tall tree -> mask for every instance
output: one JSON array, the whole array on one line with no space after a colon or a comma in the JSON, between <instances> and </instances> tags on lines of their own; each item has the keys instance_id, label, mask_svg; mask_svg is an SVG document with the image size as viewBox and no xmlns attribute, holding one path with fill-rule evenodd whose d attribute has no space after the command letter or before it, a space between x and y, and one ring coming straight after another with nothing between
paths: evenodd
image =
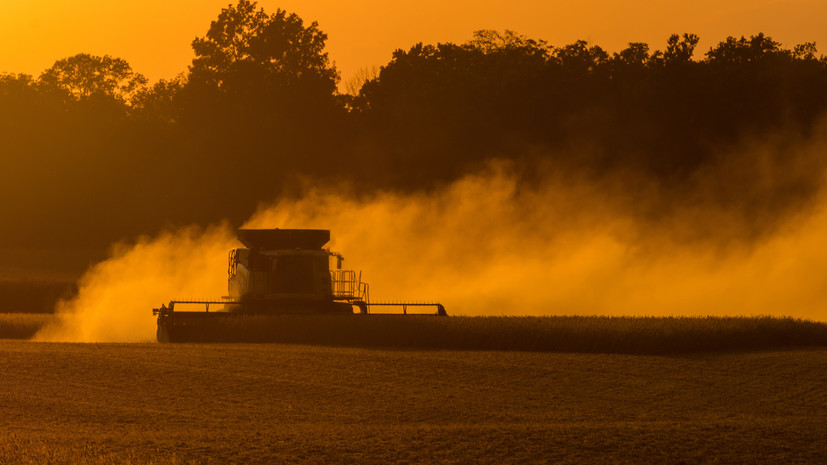
<instances>
[{"instance_id":1,"label":"tall tree","mask_svg":"<svg viewBox=\"0 0 827 465\"><path fill-rule=\"evenodd\" d=\"M706 53L707 59L710 63L719 63L733 65L737 65L761 60L773 57L792 57L791 53L787 50L782 49L780 43L761 33L747 39L742 36L739 40L729 35L725 41L720 42L716 47L712 48Z\"/></svg>"},{"instance_id":2,"label":"tall tree","mask_svg":"<svg viewBox=\"0 0 827 465\"><path fill-rule=\"evenodd\" d=\"M644 66L650 59L648 43L630 42L627 48L613 55L613 60L629 66L634 66L639 67Z\"/></svg>"},{"instance_id":3,"label":"tall tree","mask_svg":"<svg viewBox=\"0 0 827 465\"><path fill-rule=\"evenodd\" d=\"M39 78L39 82L44 86L61 89L67 92L76 100L82 100L94 97L108 97L128 104L134 95L144 87L147 81L143 75L134 72L126 60L107 55L99 56L81 53L55 62L53 66L43 72Z\"/></svg>"},{"instance_id":4,"label":"tall tree","mask_svg":"<svg viewBox=\"0 0 827 465\"><path fill-rule=\"evenodd\" d=\"M271 198L279 193L285 180L297 174L336 172L336 164L347 157L342 154L343 138L347 137L344 101L337 97L338 74L324 48L327 37L314 22L307 24L298 16L280 9L270 15L253 1L240 0L223 9L204 35L195 39L192 44L195 56L180 90L158 87L145 103L167 105L169 90L173 90L172 103L180 115L181 127L189 131L197 148L189 152L191 172L205 179L245 179L245 189L228 190L218 181L207 188L231 209L241 204L248 204L250 198Z\"/></svg>"},{"instance_id":5,"label":"tall tree","mask_svg":"<svg viewBox=\"0 0 827 465\"><path fill-rule=\"evenodd\" d=\"M566 69L577 74L584 74L595 71L599 67L607 62L608 58L608 54L600 47L596 45L589 47L589 43L583 40L579 40L571 44L555 49L555 55Z\"/></svg>"},{"instance_id":6,"label":"tall tree","mask_svg":"<svg viewBox=\"0 0 827 465\"><path fill-rule=\"evenodd\" d=\"M190 69L190 82L232 92L258 85L254 92L265 90L260 86L277 87L303 86L328 95L335 93L339 75L324 50L327 35L319 30L316 21L306 26L300 17L280 9L273 14L266 14L254 1L240 0L236 6L231 5L222 10L217 20L212 22L206 36L194 39L192 46L196 56Z\"/></svg>"}]
</instances>

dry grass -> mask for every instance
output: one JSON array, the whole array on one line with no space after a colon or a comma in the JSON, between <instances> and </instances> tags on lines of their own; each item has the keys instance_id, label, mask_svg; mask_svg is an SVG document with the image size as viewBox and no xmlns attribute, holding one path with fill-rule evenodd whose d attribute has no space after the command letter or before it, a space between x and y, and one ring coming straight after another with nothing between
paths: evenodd
<instances>
[{"instance_id":1,"label":"dry grass","mask_svg":"<svg viewBox=\"0 0 827 465\"><path fill-rule=\"evenodd\" d=\"M441 317L388 315L352 316L283 316L216 317L212 319L192 319L192 325L176 328L182 341L215 341L270 342L359 347L471 350L507 350L561 352L656 354L705 351L764 349L809 346L827 346L827 324L789 318L757 317L656 318L652 317Z\"/></svg>"},{"instance_id":2,"label":"dry grass","mask_svg":"<svg viewBox=\"0 0 827 465\"><path fill-rule=\"evenodd\" d=\"M214 463L377 463L493 463L823 463L827 442L827 349L658 356L521 352L373 350L268 344L47 344L0 340L0 394L0 463L155 464Z\"/></svg>"}]
</instances>

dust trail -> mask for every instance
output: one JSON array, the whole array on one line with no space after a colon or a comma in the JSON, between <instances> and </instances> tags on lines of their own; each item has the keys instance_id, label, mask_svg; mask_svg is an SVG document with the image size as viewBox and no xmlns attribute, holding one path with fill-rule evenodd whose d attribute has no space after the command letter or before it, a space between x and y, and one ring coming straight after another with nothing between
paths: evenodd
<instances>
[{"instance_id":1,"label":"dust trail","mask_svg":"<svg viewBox=\"0 0 827 465\"><path fill-rule=\"evenodd\" d=\"M40 341L121 342L155 341L155 322L150 310L174 298L203 297L219 297L226 294L226 278L227 252L234 244L234 233L226 224L204 229L192 227L162 234L154 238L145 237L130 245L121 244L114 247L110 258L94 266L81 278L77 297L72 301L58 303L56 323L43 328L33 339Z\"/></svg>"},{"instance_id":2,"label":"dust trail","mask_svg":"<svg viewBox=\"0 0 827 465\"><path fill-rule=\"evenodd\" d=\"M827 320L827 250L821 245L827 233L827 193L823 190L827 128L822 124L806 136L785 132L747 140L740 146L721 150L717 159L675 188L636 172L623 173L619 177L597 179L581 173L541 167L543 183L529 185L506 164L493 163L487 170L463 178L434 193L414 195L384 193L361 199L324 189L312 191L300 199L285 200L261 208L246 225L250 227L312 227L333 229L333 246L350 258L349 267L362 270L371 287L371 299L439 299L453 314L498 315L598 314L603 315L773 315Z\"/></svg>"},{"instance_id":3,"label":"dust trail","mask_svg":"<svg viewBox=\"0 0 827 465\"><path fill-rule=\"evenodd\" d=\"M780 156L772 144L754 144L750 150L722 158L718 166L698 175L693 189L665 200L659 187L631 175L622 182L598 182L585 176L551 170L543 175L544 183L528 185L508 164L497 163L433 192L414 194L378 193L362 198L334 188L309 189L305 195L262 206L244 226L262 228L320 228L332 230L332 248L346 255L346 268L362 270L373 299L440 300L451 314L480 315L777 315L827 321L827 250L822 243L827 234L827 194L817 190L794 208L772 209L774 195L802 196L794 190L796 179L823 181L825 131L785 149L795 156ZM82 279L77 298L59 305L59 322L41 331L35 339L57 341L152 341L156 327L150 309L176 297L216 298L226 294L226 251L238 245L229 225L206 228L185 228L114 249L111 258L93 267Z\"/></svg>"},{"instance_id":4,"label":"dust trail","mask_svg":"<svg viewBox=\"0 0 827 465\"><path fill-rule=\"evenodd\" d=\"M821 245L827 231L827 215L824 198L816 212L769 239L753 245L733 244L726 250L704 244L677 245L656 226L644 227L608 210L585 209L583 193L550 186L547 191L519 192L515 178L503 173L465 177L439 194L426 196L379 195L369 200L342 199L334 193L315 193L297 201L286 201L263 209L250 220L248 227L304 226L333 228L333 245L350 259L349 267L364 270L373 299L440 299L453 314L480 315L541 315L560 314L643 315L781 315L827 320L827 250Z\"/></svg>"}]
</instances>

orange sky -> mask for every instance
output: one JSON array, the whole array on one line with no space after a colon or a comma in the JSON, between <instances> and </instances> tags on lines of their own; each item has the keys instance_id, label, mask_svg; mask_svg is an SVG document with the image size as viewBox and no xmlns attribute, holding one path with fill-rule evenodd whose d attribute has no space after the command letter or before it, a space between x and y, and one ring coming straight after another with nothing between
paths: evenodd
<instances>
[{"instance_id":1,"label":"orange sky","mask_svg":"<svg viewBox=\"0 0 827 465\"><path fill-rule=\"evenodd\" d=\"M361 68L386 64L395 48L407 48L417 42L465 42L476 29L511 29L530 37L544 39L557 46L584 38L615 52L629 41L643 41L659 49L669 34L675 32L695 32L701 36L701 53L728 35L746 35L765 32L788 47L804 41L816 41L822 53L827 54L827 2L823 0L704 0L683 2L647 0L514 0L510 1L380 0L263 0L258 3L270 13L279 7L297 13L307 21L316 20L329 36L328 51L340 70L345 81ZM81 52L113 55L127 59L136 70L153 80L173 76L185 70L192 57L190 45L193 38L205 34L210 22L230 0L148 0L129 2L106 0L0 0L0 71L38 74L58 59Z\"/></svg>"}]
</instances>

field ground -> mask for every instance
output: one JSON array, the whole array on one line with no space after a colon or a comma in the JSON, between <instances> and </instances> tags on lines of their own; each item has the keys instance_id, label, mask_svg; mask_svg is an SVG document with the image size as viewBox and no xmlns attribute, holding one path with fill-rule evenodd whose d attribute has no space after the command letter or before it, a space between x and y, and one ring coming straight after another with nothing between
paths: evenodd
<instances>
[{"instance_id":1,"label":"field ground","mask_svg":"<svg viewBox=\"0 0 827 465\"><path fill-rule=\"evenodd\" d=\"M0 349L0 463L550 463L825 463L827 448L827 349L715 353L673 356L466 351L377 350L270 344L59 344L1 340Z\"/></svg>"}]
</instances>

